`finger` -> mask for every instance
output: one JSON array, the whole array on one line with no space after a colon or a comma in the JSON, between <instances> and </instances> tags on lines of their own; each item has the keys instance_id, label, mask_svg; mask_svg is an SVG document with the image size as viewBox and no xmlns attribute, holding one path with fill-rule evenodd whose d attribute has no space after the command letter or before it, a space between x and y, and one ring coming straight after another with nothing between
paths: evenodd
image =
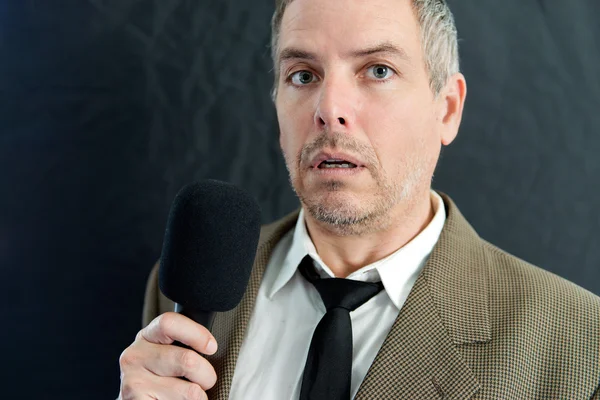
<instances>
[{"instance_id":1,"label":"finger","mask_svg":"<svg viewBox=\"0 0 600 400\"><path fill-rule=\"evenodd\" d=\"M147 351L154 356L144 358L143 367L157 376L166 377L185 377L190 381L201 386L203 390L208 390L213 387L217 380L217 376L213 366L203 357L194 351L175 346L147 343L146 346L153 346L152 351Z\"/></svg>"},{"instance_id":2,"label":"finger","mask_svg":"<svg viewBox=\"0 0 600 400\"><path fill-rule=\"evenodd\" d=\"M163 387L165 393L172 397L161 396L159 395L155 398L160 399L167 399L198 400L208 400L208 397L206 393L198 384L180 379L169 377L167 378L161 378L161 384Z\"/></svg>"},{"instance_id":3,"label":"finger","mask_svg":"<svg viewBox=\"0 0 600 400\"><path fill-rule=\"evenodd\" d=\"M156 318L145 328L140 332L140 336L147 341L158 344L172 344L175 340L187 345L201 353L210 355L215 353L217 349L217 342L211 333L203 326L180 314L172 312L168 312Z\"/></svg>"},{"instance_id":4,"label":"finger","mask_svg":"<svg viewBox=\"0 0 600 400\"><path fill-rule=\"evenodd\" d=\"M148 372L128 376L123 378L121 385L121 390L119 399L126 400L148 400L152 399L177 400L207 400L206 392L196 383L186 381L181 379L169 377L159 377Z\"/></svg>"}]
</instances>

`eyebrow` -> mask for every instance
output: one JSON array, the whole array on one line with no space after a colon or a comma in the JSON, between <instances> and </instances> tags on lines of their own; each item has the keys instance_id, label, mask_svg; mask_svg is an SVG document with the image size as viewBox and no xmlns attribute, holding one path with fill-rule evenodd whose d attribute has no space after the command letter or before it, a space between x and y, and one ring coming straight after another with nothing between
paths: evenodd
<instances>
[{"instance_id":1,"label":"eyebrow","mask_svg":"<svg viewBox=\"0 0 600 400\"><path fill-rule=\"evenodd\" d=\"M390 42L384 42L375 46L350 52L350 56L354 58L358 58L367 56L375 54L384 53L391 55L397 56L402 59L406 61L410 61L410 57L409 57L404 49Z\"/></svg>"},{"instance_id":2,"label":"eyebrow","mask_svg":"<svg viewBox=\"0 0 600 400\"><path fill-rule=\"evenodd\" d=\"M298 59L309 60L316 60L317 58L315 54L307 51L301 50L297 48L286 48L281 51L279 58L279 65L286 61Z\"/></svg>"},{"instance_id":3,"label":"eyebrow","mask_svg":"<svg viewBox=\"0 0 600 400\"><path fill-rule=\"evenodd\" d=\"M396 56L406 61L411 61L405 50L390 42L384 42L374 46L349 52L346 57L355 58L359 58L382 53ZM317 60L316 54L298 48L290 47L282 50L279 57L279 63L280 65L286 61L299 59L312 61Z\"/></svg>"}]
</instances>

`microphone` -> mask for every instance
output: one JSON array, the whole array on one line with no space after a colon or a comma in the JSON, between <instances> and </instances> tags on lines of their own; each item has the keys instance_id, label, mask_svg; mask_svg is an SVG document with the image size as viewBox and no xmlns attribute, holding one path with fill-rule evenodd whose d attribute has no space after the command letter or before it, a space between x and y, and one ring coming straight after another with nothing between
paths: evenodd
<instances>
[{"instance_id":1,"label":"microphone","mask_svg":"<svg viewBox=\"0 0 600 400\"><path fill-rule=\"evenodd\" d=\"M184 186L175 197L168 218L160 261L159 272L159 288L165 296L176 303L175 311L188 317L210 330L215 312L229 311L237 306L245 293L256 254L261 224L261 215L259 206L250 195L232 184L214 180L206 180Z\"/></svg>"}]
</instances>

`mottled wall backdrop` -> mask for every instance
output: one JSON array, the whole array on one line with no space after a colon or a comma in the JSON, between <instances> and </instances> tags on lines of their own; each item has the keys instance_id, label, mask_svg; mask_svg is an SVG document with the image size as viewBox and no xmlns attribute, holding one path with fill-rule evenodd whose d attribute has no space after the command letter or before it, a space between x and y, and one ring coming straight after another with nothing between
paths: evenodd
<instances>
[{"instance_id":1,"label":"mottled wall backdrop","mask_svg":"<svg viewBox=\"0 0 600 400\"><path fill-rule=\"evenodd\" d=\"M269 96L272 77L269 53L269 23L275 0L5 0L0 3L0 255L2 294L2 397L14 399L103 399L116 397L119 383L118 357L138 331L145 278L160 251L167 212L174 194L184 183L203 178L225 179L246 188L261 202L266 223L297 207L279 151L275 115ZM596 0L483 0L463 2L451 1L461 37L462 66L470 87L464 121L458 140L444 152L433 186L450 194L483 237L517 255L600 294L600 157L600 23L600 3Z\"/></svg>"}]
</instances>

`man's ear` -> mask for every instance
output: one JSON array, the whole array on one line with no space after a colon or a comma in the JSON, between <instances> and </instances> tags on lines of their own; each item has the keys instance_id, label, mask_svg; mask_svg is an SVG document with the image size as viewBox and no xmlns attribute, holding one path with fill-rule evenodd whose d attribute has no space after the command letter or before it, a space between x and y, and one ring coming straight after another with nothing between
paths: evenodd
<instances>
[{"instance_id":1,"label":"man's ear","mask_svg":"<svg viewBox=\"0 0 600 400\"><path fill-rule=\"evenodd\" d=\"M467 87L465 78L462 73L457 73L450 77L447 83L438 96L439 111L438 118L441 130L441 140L442 144L447 146L454 140L457 135L462 118L463 111L467 93Z\"/></svg>"}]
</instances>

